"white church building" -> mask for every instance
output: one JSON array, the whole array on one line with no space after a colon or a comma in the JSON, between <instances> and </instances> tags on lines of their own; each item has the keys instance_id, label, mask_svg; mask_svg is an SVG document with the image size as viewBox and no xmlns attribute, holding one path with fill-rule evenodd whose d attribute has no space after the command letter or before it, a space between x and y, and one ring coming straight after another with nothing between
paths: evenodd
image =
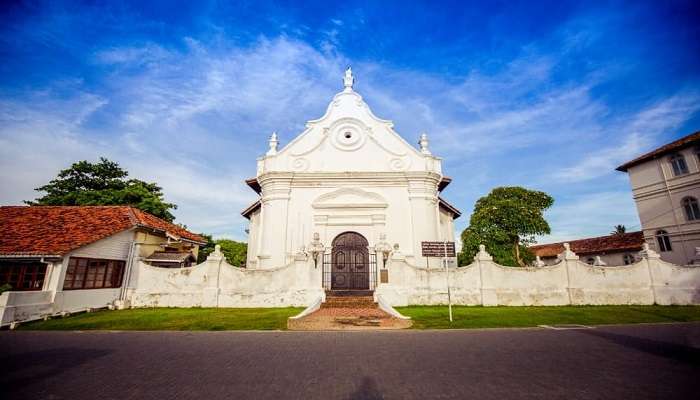
<instances>
[{"instance_id":1,"label":"white church building","mask_svg":"<svg viewBox=\"0 0 700 400\"><path fill-rule=\"evenodd\" d=\"M268 152L257 161L257 177L246 182L260 195L260 199L242 212L250 220L247 265L251 269L269 269L289 264L306 246L316 233L320 242L329 246L324 262L326 268L329 263L331 276L326 277L333 290L374 289L376 282L376 247L385 248L389 242L392 250L401 251L409 263L425 266L420 247L421 241L454 241L454 219L460 216L460 212L438 196L451 180L443 175L441 159L430 152L427 134L420 135L419 148L412 146L393 130L393 122L376 117L353 87L354 78L349 67L344 76L344 90L335 95L322 118L306 122L306 130L280 150L276 133L270 139Z\"/></svg>"}]
</instances>

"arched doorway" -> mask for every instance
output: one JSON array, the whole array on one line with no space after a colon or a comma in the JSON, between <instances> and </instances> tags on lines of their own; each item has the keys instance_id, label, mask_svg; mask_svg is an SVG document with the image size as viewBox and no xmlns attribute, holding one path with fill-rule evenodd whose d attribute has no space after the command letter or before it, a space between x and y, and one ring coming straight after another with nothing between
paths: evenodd
<instances>
[{"instance_id":1,"label":"arched doorway","mask_svg":"<svg viewBox=\"0 0 700 400\"><path fill-rule=\"evenodd\" d=\"M337 236L332 242L331 267L331 290L370 290L370 258L367 239L359 233L353 232L346 232Z\"/></svg>"}]
</instances>

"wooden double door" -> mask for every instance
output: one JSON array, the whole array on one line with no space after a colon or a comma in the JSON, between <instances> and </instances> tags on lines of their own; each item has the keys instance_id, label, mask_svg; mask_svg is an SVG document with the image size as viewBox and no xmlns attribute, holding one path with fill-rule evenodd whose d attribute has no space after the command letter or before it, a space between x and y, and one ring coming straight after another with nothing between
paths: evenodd
<instances>
[{"instance_id":1,"label":"wooden double door","mask_svg":"<svg viewBox=\"0 0 700 400\"><path fill-rule=\"evenodd\" d=\"M370 290L370 268L368 242L363 236L355 232L346 232L339 235L332 241L331 290Z\"/></svg>"}]
</instances>

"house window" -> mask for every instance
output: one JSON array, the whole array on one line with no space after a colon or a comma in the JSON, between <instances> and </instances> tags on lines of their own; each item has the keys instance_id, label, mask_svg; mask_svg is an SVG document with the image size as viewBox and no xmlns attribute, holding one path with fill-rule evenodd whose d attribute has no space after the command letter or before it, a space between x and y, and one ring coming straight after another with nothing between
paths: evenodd
<instances>
[{"instance_id":1,"label":"house window","mask_svg":"<svg viewBox=\"0 0 700 400\"><path fill-rule=\"evenodd\" d=\"M590 257L586 259L586 263L590 265L594 265L595 263L595 258L591 257Z\"/></svg>"},{"instance_id":2,"label":"house window","mask_svg":"<svg viewBox=\"0 0 700 400\"><path fill-rule=\"evenodd\" d=\"M661 252L665 252L672 251L672 248L670 238L668 234L665 230L660 230L656 232L656 238L658 243L659 249Z\"/></svg>"},{"instance_id":3,"label":"house window","mask_svg":"<svg viewBox=\"0 0 700 400\"><path fill-rule=\"evenodd\" d=\"M624 265L630 265L634 263L635 262L635 258L634 255L630 254L625 254L623 257L623 261Z\"/></svg>"},{"instance_id":4,"label":"house window","mask_svg":"<svg viewBox=\"0 0 700 400\"><path fill-rule=\"evenodd\" d=\"M10 285L12 291L37 291L42 290L46 273L47 264L37 262L16 262L0 262L0 286L5 285Z\"/></svg>"},{"instance_id":5,"label":"house window","mask_svg":"<svg viewBox=\"0 0 700 400\"><path fill-rule=\"evenodd\" d=\"M679 176L688 173L688 169L687 164L683 155L679 154L675 154L669 157L669 161L672 167L675 176Z\"/></svg>"},{"instance_id":6,"label":"house window","mask_svg":"<svg viewBox=\"0 0 700 400\"><path fill-rule=\"evenodd\" d=\"M686 220L689 221L700 220L700 208L697 199L692 197L685 197L681 203L686 215Z\"/></svg>"},{"instance_id":7,"label":"house window","mask_svg":"<svg viewBox=\"0 0 700 400\"><path fill-rule=\"evenodd\" d=\"M64 281L64 290L87 289L116 288L121 287L125 263L124 261L117 260L95 259L70 257L68 267Z\"/></svg>"}]
</instances>

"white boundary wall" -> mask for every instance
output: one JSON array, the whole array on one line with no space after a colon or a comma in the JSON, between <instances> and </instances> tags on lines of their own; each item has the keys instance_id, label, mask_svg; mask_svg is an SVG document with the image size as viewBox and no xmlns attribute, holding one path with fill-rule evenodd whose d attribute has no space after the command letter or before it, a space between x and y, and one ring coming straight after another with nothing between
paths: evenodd
<instances>
[{"instance_id":1,"label":"white boundary wall","mask_svg":"<svg viewBox=\"0 0 700 400\"><path fill-rule=\"evenodd\" d=\"M497 265L483 247L471 265L449 269L452 303L461 305L512 306L592 305L615 304L700 304L700 267L680 267L660 260L658 254L646 248L639 263L628 266L591 266L580 261L567 247L558 264L545 267L516 268ZM299 257L287 266L267 270L241 269L227 264L221 254L213 253L206 262L189 268L175 269L156 268L141 262L137 289L130 298L131 306L200 307L258 307L307 306L324 297L321 281L321 268L305 257ZM411 265L398 253L387 262L390 283L379 284L375 292L377 298L392 306L447 304L447 275L443 268L426 268Z\"/></svg>"},{"instance_id":2,"label":"white boundary wall","mask_svg":"<svg viewBox=\"0 0 700 400\"><path fill-rule=\"evenodd\" d=\"M641 261L633 265L612 267L592 266L582 262L567 247L558 264L552 266L524 268L505 267L493 262L491 256L482 248L471 265L450 269L449 274L452 304L496 306L598 305L611 304L646 304L679 305L700 304L700 266L682 267L662 261L656 253L645 247ZM392 259L389 265L389 284L382 284L377 289L377 294L394 306L447 304L447 272L443 269L437 268L429 269L412 266L401 259Z\"/></svg>"},{"instance_id":3,"label":"white boundary wall","mask_svg":"<svg viewBox=\"0 0 700 400\"><path fill-rule=\"evenodd\" d=\"M305 258L297 260L286 266L272 269L243 269L229 265L220 252L214 252L204 263L187 268L171 269L150 266L142 262L138 263L139 272L136 290L130 296L131 307L263 307L307 306L324 295L321 283L321 269Z\"/></svg>"},{"instance_id":4,"label":"white boundary wall","mask_svg":"<svg viewBox=\"0 0 700 400\"><path fill-rule=\"evenodd\" d=\"M471 265L449 269L451 300L457 305L512 306L638 304L684 305L700 304L700 266L679 266L662 261L657 253L645 247L640 261L630 266L591 266L583 262L566 246L558 264L544 267L516 268L497 265L483 247ZM139 269L136 288L130 291L127 300L131 307L261 307L308 306L324 300L321 265L317 266L307 256L299 255L289 265L271 269L241 269L228 264L220 252L216 251L203 263L189 268L171 269L154 267L138 261L134 267ZM447 304L447 272L442 268L428 268L411 265L399 254L394 254L387 263L389 282L378 284L374 295L382 304L391 306ZM50 290L31 292L6 292L0 295L0 325L40 318L65 311L73 312L93 308L106 307L105 298L117 299L119 288L55 293Z\"/></svg>"}]
</instances>

